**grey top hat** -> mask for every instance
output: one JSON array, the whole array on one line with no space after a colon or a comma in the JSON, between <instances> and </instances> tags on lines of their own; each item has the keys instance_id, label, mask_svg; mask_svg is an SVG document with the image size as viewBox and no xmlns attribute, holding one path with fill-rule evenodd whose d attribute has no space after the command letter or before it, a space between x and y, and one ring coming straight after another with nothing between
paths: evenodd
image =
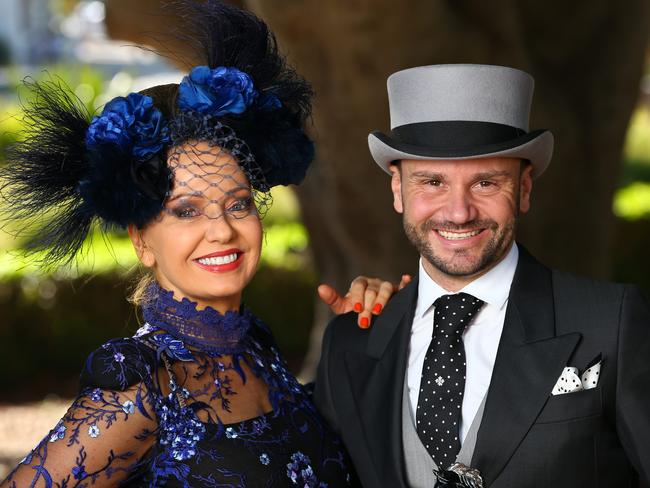
<instances>
[{"instance_id":1,"label":"grey top hat","mask_svg":"<svg viewBox=\"0 0 650 488\"><path fill-rule=\"evenodd\" d=\"M533 78L525 72L507 67L486 65L453 64L417 67L396 72L387 79L391 125L390 135L375 131L368 136L370 151L377 164L388 173L391 162L403 159L428 160L459 160L498 156L528 159L533 165L533 177L539 176L547 167L551 159L554 137L548 130L529 131L528 126L534 83Z\"/></svg>"}]
</instances>

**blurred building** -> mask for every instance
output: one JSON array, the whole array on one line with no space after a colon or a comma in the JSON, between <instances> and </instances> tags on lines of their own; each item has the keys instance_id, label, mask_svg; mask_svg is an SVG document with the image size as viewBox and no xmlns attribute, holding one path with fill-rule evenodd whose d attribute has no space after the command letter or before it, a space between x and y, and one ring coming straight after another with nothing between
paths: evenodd
<instances>
[{"instance_id":1,"label":"blurred building","mask_svg":"<svg viewBox=\"0 0 650 488\"><path fill-rule=\"evenodd\" d=\"M39 63L53 55L52 48L56 49L55 37L50 28L51 14L49 8L50 0L0 0L0 51L0 64L7 64L11 62L22 64L32 64Z\"/></svg>"},{"instance_id":2,"label":"blurred building","mask_svg":"<svg viewBox=\"0 0 650 488\"><path fill-rule=\"evenodd\" d=\"M126 41L108 39L105 24L106 11L104 2L99 0L80 0L73 2L58 0L0 0L0 92L9 97L15 94L15 82L26 76L37 76L44 69L48 69L55 65L64 65L74 72L76 66L90 67L109 83L100 101L148 86L179 81L182 75L164 59L150 51L139 48Z\"/></svg>"}]
</instances>

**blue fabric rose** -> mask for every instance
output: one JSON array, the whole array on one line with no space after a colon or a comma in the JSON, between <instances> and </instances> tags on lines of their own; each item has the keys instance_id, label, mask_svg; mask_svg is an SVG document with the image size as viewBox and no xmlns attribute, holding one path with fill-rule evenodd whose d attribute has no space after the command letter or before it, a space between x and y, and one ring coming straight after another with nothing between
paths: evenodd
<instances>
[{"instance_id":1,"label":"blue fabric rose","mask_svg":"<svg viewBox=\"0 0 650 488\"><path fill-rule=\"evenodd\" d=\"M219 67L212 69L206 66L199 66L192 69L189 75L182 80L179 87L179 107L183 110L193 110L200 113L207 113L217 116L223 116L229 114L241 114L257 100L259 93L255 90L251 76L233 67Z\"/></svg>"},{"instance_id":2,"label":"blue fabric rose","mask_svg":"<svg viewBox=\"0 0 650 488\"><path fill-rule=\"evenodd\" d=\"M100 144L114 144L124 151L130 150L131 142L127 130L127 126L132 122L120 114L113 112L108 112L105 110L100 117L94 117L92 122L87 132L86 139L87 146L90 147Z\"/></svg>"},{"instance_id":3,"label":"blue fabric rose","mask_svg":"<svg viewBox=\"0 0 650 488\"><path fill-rule=\"evenodd\" d=\"M169 140L166 125L161 112L153 104L153 100L148 96L137 93L132 93L125 97L117 97L106 104L101 115L93 118L86 135L86 144L88 149L107 144L116 146L124 153L131 154L138 160L146 160L158 153Z\"/></svg>"},{"instance_id":4,"label":"blue fabric rose","mask_svg":"<svg viewBox=\"0 0 650 488\"><path fill-rule=\"evenodd\" d=\"M169 140L166 125L161 112L153 106L153 101L150 97L141 95L137 93L130 93L127 98L133 102L135 120L131 126L129 132L133 141L133 153L138 159L145 160L158 153Z\"/></svg>"}]
</instances>

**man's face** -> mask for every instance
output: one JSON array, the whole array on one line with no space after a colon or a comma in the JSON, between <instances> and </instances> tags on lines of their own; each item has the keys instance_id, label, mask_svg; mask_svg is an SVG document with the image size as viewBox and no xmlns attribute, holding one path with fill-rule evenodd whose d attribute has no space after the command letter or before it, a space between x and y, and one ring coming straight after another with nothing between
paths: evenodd
<instances>
[{"instance_id":1,"label":"man's face","mask_svg":"<svg viewBox=\"0 0 650 488\"><path fill-rule=\"evenodd\" d=\"M403 160L399 166L392 166L393 177L391 183L396 211L403 214L403 221L406 234L424 259L423 264L428 274L441 285L451 291L458 289L487 271L503 258L514 240L518 214L528 212L532 182L530 165L523 167L519 159L494 157L459 161L447 160Z\"/></svg>"}]
</instances>

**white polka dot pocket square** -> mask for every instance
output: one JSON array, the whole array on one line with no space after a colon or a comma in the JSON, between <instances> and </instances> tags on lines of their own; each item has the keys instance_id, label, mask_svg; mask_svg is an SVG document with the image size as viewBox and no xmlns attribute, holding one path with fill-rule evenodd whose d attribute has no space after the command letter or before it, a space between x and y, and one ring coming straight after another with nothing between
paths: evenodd
<instances>
[{"instance_id":1,"label":"white polka dot pocket square","mask_svg":"<svg viewBox=\"0 0 650 488\"><path fill-rule=\"evenodd\" d=\"M594 388L597 386L601 369L601 354L591 361L580 376L578 368L574 367L565 367L552 390L551 395L561 395Z\"/></svg>"}]
</instances>

